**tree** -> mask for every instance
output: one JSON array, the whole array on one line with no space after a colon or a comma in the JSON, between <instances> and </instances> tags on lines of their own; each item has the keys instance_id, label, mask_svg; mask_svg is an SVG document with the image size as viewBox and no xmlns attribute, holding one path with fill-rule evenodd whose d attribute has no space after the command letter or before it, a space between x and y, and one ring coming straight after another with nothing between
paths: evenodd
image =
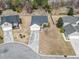
<instances>
[{"instance_id":1,"label":"tree","mask_svg":"<svg viewBox=\"0 0 79 59\"><path fill-rule=\"evenodd\" d=\"M32 7L33 9L37 9L38 5L36 0L32 0L34 1L31 1Z\"/></svg>"},{"instance_id":2,"label":"tree","mask_svg":"<svg viewBox=\"0 0 79 59\"><path fill-rule=\"evenodd\" d=\"M3 39L2 35L1 37L0 35L0 39Z\"/></svg>"},{"instance_id":3,"label":"tree","mask_svg":"<svg viewBox=\"0 0 79 59\"><path fill-rule=\"evenodd\" d=\"M63 24L63 21L61 17L60 17L57 22L56 26L59 28L62 28Z\"/></svg>"},{"instance_id":4,"label":"tree","mask_svg":"<svg viewBox=\"0 0 79 59\"><path fill-rule=\"evenodd\" d=\"M67 15L72 16L74 15L74 11L73 8L70 8Z\"/></svg>"},{"instance_id":5,"label":"tree","mask_svg":"<svg viewBox=\"0 0 79 59\"><path fill-rule=\"evenodd\" d=\"M36 6L43 6L48 5L48 0L34 0L30 2L33 4L31 5Z\"/></svg>"},{"instance_id":6,"label":"tree","mask_svg":"<svg viewBox=\"0 0 79 59\"><path fill-rule=\"evenodd\" d=\"M0 16L2 14L2 10L0 10Z\"/></svg>"},{"instance_id":7,"label":"tree","mask_svg":"<svg viewBox=\"0 0 79 59\"><path fill-rule=\"evenodd\" d=\"M45 10L46 11L49 13L51 13L51 7L48 5L46 5L43 7Z\"/></svg>"}]
</instances>

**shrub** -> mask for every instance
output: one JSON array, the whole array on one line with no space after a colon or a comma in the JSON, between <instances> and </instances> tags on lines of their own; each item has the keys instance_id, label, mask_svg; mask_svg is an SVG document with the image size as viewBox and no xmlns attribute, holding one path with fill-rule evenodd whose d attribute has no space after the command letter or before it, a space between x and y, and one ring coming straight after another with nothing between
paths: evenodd
<instances>
[{"instance_id":1,"label":"shrub","mask_svg":"<svg viewBox=\"0 0 79 59\"><path fill-rule=\"evenodd\" d=\"M51 13L51 7L49 5L45 5L44 7L43 5L43 10L44 8L46 12Z\"/></svg>"},{"instance_id":2,"label":"shrub","mask_svg":"<svg viewBox=\"0 0 79 59\"><path fill-rule=\"evenodd\" d=\"M2 10L0 10L0 16L2 14Z\"/></svg>"},{"instance_id":3,"label":"shrub","mask_svg":"<svg viewBox=\"0 0 79 59\"><path fill-rule=\"evenodd\" d=\"M63 27L61 28L60 29L61 34L62 33L66 32L65 31Z\"/></svg>"},{"instance_id":4,"label":"shrub","mask_svg":"<svg viewBox=\"0 0 79 59\"><path fill-rule=\"evenodd\" d=\"M36 1L37 0L33 0L32 2L31 0L32 7L33 9L37 9L38 5Z\"/></svg>"},{"instance_id":5,"label":"shrub","mask_svg":"<svg viewBox=\"0 0 79 59\"><path fill-rule=\"evenodd\" d=\"M18 13L22 12L22 9L17 7L16 10Z\"/></svg>"},{"instance_id":6,"label":"shrub","mask_svg":"<svg viewBox=\"0 0 79 59\"><path fill-rule=\"evenodd\" d=\"M2 35L1 37L0 35L0 39L3 39Z\"/></svg>"},{"instance_id":7,"label":"shrub","mask_svg":"<svg viewBox=\"0 0 79 59\"><path fill-rule=\"evenodd\" d=\"M72 16L74 15L74 11L73 8L70 8L67 15Z\"/></svg>"},{"instance_id":8,"label":"shrub","mask_svg":"<svg viewBox=\"0 0 79 59\"><path fill-rule=\"evenodd\" d=\"M60 17L57 22L56 26L59 28L61 28L63 25L63 21L61 17Z\"/></svg>"},{"instance_id":9,"label":"shrub","mask_svg":"<svg viewBox=\"0 0 79 59\"><path fill-rule=\"evenodd\" d=\"M43 25L43 28L50 27L50 24L49 23L45 23L41 25Z\"/></svg>"}]
</instances>

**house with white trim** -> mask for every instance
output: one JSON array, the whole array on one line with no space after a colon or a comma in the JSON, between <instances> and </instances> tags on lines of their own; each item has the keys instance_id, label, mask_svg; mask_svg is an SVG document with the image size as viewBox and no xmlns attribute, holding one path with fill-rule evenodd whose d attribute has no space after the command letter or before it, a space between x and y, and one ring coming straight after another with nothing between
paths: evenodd
<instances>
[{"instance_id":1,"label":"house with white trim","mask_svg":"<svg viewBox=\"0 0 79 59\"><path fill-rule=\"evenodd\" d=\"M45 23L48 23L48 16L32 16L32 17L31 25L38 24L36 25L41 26Z\"/></svg>"},{"instance_id":2,"label":"house with white trim","mask_svg":"<svg viewBox=\"0 0 79 59\"><path fill-rule=\"evenodd\" d=\"M30 29L31 31L29 41L28 45L31 49L32 47L32 51L33 50L38 53L39 53L39 41L40 37L39 39L40 35L40 32L42 24L47 23L48 23L48 17L46 16L32 16L32 19Z\"/></svg>"},{"instance_id":3,"label":"house with white trim","mask_svg":"<svg viewBox=\"0 0 79 59\"><path fill-rule=\"evenodd\" d=\"M62 17L64 25L63 25L65 32L64 33L67 39L79 39L79 16L64 16L66 17Z\"/></svg>"},{"instance_id":4,"label":"house with white trim","mask_svg":"<svg viewBox=\"0 0 79 59\"><path fill-rule=\"evenodd\" d=\"M6 22L11 23L13 28L19 28L20 22L21 24L21 18L20 20L19 15L11 15L9 16L1 16L0 22L0 26Z\"/></svg>"}]
</instances>

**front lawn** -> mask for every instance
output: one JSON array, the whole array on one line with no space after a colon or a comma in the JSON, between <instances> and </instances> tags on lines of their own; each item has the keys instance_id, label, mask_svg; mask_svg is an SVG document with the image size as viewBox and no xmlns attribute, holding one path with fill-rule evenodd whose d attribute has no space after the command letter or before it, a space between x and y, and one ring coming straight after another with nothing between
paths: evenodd
<instances>
[{"instance_id":1,"label":"front lawn","mask_svg":"<svg viewBox=\"0 0 79 59\"><path fill-rule=\"evenodd\" d=\"M39 50L41 51L38 51L42 54L49 55L75 55L74 48L73 50L72 46L70 42L66 42L63 38L60 32L56 26L56 24L55 26L49 18L50 26L50 27L46 29L44 29L44 30L40 32L40 45ZM55 18L54 22L56 20Z\"/></svg>"}]
</instances>

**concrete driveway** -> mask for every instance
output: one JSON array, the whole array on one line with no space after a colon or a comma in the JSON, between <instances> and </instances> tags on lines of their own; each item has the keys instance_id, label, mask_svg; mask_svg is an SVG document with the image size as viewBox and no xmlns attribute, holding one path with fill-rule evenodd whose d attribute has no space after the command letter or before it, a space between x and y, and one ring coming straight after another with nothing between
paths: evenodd
<instances>
[{"instance_id":1,"label":"concrete driveway","mask_svg":"<svg viewBox=\"0 0 79 59\"><path fill-rule=\"evenodd\" d=\"M32 31L30 35L31 35L30 38L28 45L31 49L38 53L39 51L39 31Z\"/></svg>"},{"instance_id":2,"label":"concrete driveway","mask_svg":"<svg viewBox=\"0 0 79 59\"><path fill-rule=\"evenodd\" d=\"M14 42L12 32L10 29L9 31L5 31L4 34L4 43Z\"/></svg>"},{"instance_id":3,"label":"concrete driveway","mask_svg":"<svg viewBox=\"0 0 79 59\"><path fill-rule=\"evenodd\" d=\"M72 46L76 54L76 56L79 56L79 39L70 39Z\"/></svg>"}]
</instances>

